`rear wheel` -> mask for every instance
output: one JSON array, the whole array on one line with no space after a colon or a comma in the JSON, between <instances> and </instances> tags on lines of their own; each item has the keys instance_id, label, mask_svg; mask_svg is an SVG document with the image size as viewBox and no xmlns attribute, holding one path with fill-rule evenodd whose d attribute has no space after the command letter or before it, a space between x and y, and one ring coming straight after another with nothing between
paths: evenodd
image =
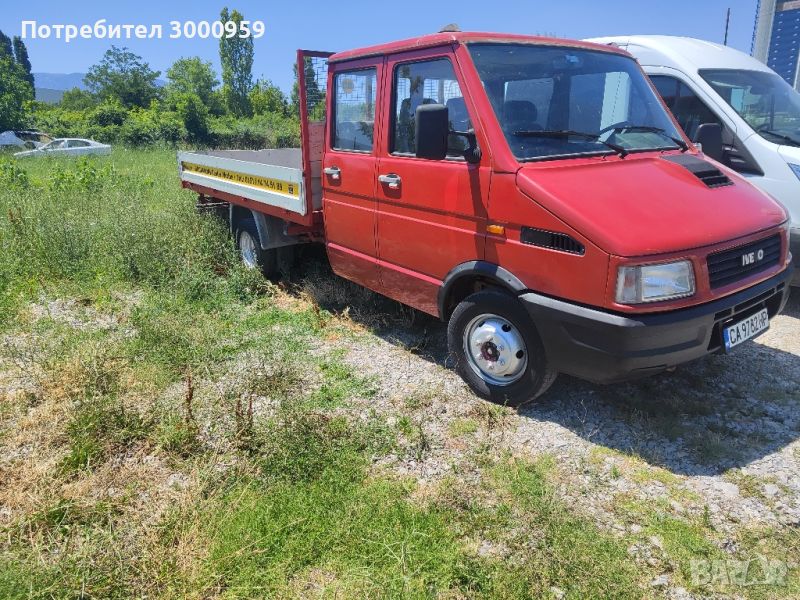
<instances>
[{"instance_id":1,"label":"rear wheel","mask_svg":"<svg viewBox=\"0 0 800 600\"><path fill-rule=\"evenodd\" d=\"M469 296L455 308L448 325L448 343L450 352L456 359L456 370L476 394L491 401L512 406L518 406L533 400L545 392L555 380L557 373L548 362L541 339L534 324L524 309L516 299L501 291L483 290Z\"/></svg>"},{"instance_id":2,"label":"rear wheel","mask_svg":"<svg viewBox=\"0 0 800 600\"><path fill-rule=\"evenodd\" d=\"M264 275L269 277L275 275L277 270L277 263L274 249L272 250L265 250L261 248L260 240L254 219L244 219L239 222L236 232L236 241L242 261L246 267L261 270Z\"/></svg>"}]
</instances>

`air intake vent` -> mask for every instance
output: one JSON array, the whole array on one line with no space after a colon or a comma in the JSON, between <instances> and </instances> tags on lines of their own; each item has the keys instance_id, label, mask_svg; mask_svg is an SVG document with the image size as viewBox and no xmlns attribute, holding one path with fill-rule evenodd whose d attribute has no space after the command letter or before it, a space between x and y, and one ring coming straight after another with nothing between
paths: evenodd
<instances>
[{"instance_id":1,"label":"air intake vent","mask_svg":"<svg viewBox=\"0 0 800 600\"><path fill-rule=\"evenodd\" d=\"M714 188L733 185L733 182L723 173L709 162L703 160L691 155L680 155L665 156L664 159L682 166L688 170L710 188Z\"/></svg>"},{"instance_id":2,"label":"air intake vent","mask_svg":"<svg viewBox=\"0 0 800 600\"><path fill-rule=\"evenodd\" d=\"M779 235L775 235L768 238L752 242L746 245L709 255L707 261L711 289L730 284L767 269L779 263L781 254L781 239Z\"/></svg>"},{"instance_id":3,"label":"air intake vent","mask_svg":"<svg viewBox=\"0 0 800 600\"><path fill-rule=\"evenodd\" d=\"M572 254L581 255L585 254L585 248L581 243L566 234L527 227L522 227L520 239L522 243L541 247Z\"/></svg>"}]
</instances>

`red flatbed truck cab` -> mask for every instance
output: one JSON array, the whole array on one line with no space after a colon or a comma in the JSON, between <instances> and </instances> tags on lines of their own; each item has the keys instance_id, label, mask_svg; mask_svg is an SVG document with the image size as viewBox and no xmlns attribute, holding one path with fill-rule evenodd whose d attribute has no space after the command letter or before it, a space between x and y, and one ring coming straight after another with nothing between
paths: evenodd
<instances>
[{"instance_id":1,"label":"red flatbed truck cab","mask_svg":"<svg viewBox=\"0 0 800 600\"><path fill-rule=\"evenodd\" d=\"M308 240L323 241L335 273L448 322L448 343L460 374L478 395L500 402L518 405L545 392L559 371L595 382L614 382L656 373L714 352L725 352L763 331L786 303L790 273L787 216L781 206L729 169L703 155L684 135L633 58L618 48L582 42L505 34L449 32L334 54L298 51L303 146L295 173L294 203L260 199L247 186L224 190L225 171L207 181L192 175L192 157L180 157L183 184L230 206L230 219L246 261L274 265L273 249Z\"/></svg>"}]
</instances>

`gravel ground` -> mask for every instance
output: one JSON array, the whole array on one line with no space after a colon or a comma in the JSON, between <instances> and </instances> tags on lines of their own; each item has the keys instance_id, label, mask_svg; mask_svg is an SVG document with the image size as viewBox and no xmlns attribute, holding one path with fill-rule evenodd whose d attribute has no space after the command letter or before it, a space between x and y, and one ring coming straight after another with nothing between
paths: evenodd
<instances>
[{"instance_id":1,"label":"gravel ground","mask_svg":"<svg viewBox=\"0 0 800 600\"><path fill-rule=\"evenodd\" d=\"M710 356L668 373L625 385L597 386L562 375L546 395L518 411L493 406L477 398L448 366L444 324L417 315L410 326L376 326L356 344L345 345L346 361L362 373L373 376L380 392L366 403L393 418L411 415L425 435L425 452L403 452L386 461L391 469L416 478L421 484L437 482L455 471L468 475L471 447L488 443L495 451L533 458L546 453L555 457L559 472L560 492L570 504L593 516L600 527L613 533L636 532L642 528L615 508L619 498L635 499L647 503L665 499L676 516L703 516L720 532L731 537L722 543L732 545L737 531L755 527L797 528L800 521L800 294L795 293L782 314L774 319L768 332L727 356ZM691 598L684 589L664 589L666 597ZM657 552L660 542L654 539L645 552ZM456 435L460 431L472 431L476 422L478 431L472 435ZM668 586L668 578L652 585Z\"/></svg>"}]
</instances>

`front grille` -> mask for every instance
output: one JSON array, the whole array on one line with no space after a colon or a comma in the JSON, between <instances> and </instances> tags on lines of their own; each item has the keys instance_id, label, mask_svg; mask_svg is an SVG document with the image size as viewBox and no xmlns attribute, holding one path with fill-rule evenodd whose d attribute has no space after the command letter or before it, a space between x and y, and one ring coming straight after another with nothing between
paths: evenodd
<instances>
[{"instance_id":1,"label":"front grille","mask_svg":"<svg viewBox=\"0 0 800 600\"><path fill-rule=\"evenodd\" d=\"M730 284L762 271L779 263L781 252L781 238L779 234L735 248L709 255L707 261L710 283L712 289Z\"/></svg>"}]
</instances>

